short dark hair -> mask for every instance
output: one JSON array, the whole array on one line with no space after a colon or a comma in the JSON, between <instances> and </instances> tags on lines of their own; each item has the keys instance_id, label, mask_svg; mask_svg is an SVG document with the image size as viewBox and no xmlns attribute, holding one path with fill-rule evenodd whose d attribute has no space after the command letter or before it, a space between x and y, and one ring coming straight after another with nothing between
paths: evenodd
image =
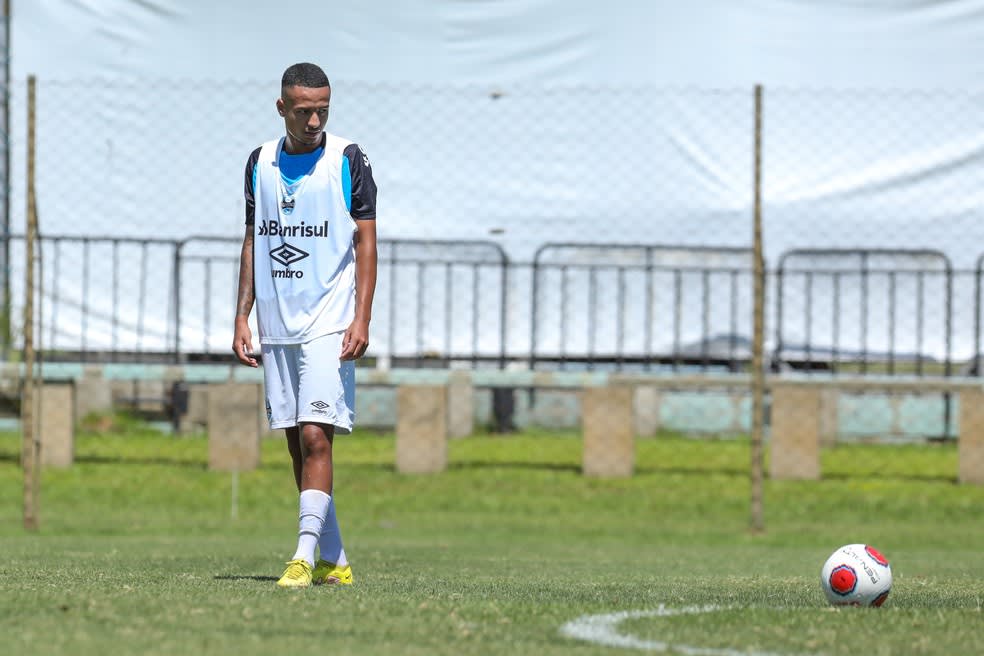
<instances>
[{"instance_id":1,"label":"short dark hair","mask_svg":"<svg viewBox=\"0 0 984 656\"><path fill-rule=\"evenodd\" d=\"M329 79L320 67L312 63L305 62L292 65L286 69L282 77L281 85L282 90L290 87L297 86L309 88L315 88L330 87Z\"/></svg>"}]
</instances>

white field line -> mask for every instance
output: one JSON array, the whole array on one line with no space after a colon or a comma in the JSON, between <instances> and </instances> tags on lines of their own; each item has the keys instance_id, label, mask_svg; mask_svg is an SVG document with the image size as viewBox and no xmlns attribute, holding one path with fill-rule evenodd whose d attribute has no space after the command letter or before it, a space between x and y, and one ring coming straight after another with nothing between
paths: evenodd
<instances>
[{"instance_id":1,"label":"white field line","mask_svg":"<svg viewBox=\"0 0 984 656\"><path fill-rule=\"evenodd\" d=\"M681 615L711 613L731 608L712 605L669 608L662 604L651 610L625 611L607 614L586 615L567 623L561 627L560 632L564 636L604 646L659 652L670 652L693 656L781 656L773 652L742 650L727 648L708 648L643 639L630 635L621 634L618 630L618 625L625 620L653 617L668 617Z\"/></svg>"}]
</instances>

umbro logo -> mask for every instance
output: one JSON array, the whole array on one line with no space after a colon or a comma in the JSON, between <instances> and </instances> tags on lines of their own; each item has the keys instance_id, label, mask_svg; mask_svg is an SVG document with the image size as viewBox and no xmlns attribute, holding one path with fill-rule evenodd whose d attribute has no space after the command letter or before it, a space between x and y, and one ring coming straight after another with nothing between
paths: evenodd
<instances>
[{"instance_id":1,"label":"umbro logo","mask_svg":"<svg viewBox=\"0 0 984 656\"><path fill-rule=\"evenodd\" d=\"M285 243L280 246L270 251L270 257L277 262L285 266L288 266L309 256L309 253L287 243Z\"/></svg>"},{"instance_id":2,"label":"umbro logo","mask_svg":"<svg viewBox=\"0 0 984 656\"><path fill-rule=\"evenodd\" d=\"M323 401L316 401L311 403L312 406L318 409L323 410L331 406Z\"/></svg>"}]
</instances>

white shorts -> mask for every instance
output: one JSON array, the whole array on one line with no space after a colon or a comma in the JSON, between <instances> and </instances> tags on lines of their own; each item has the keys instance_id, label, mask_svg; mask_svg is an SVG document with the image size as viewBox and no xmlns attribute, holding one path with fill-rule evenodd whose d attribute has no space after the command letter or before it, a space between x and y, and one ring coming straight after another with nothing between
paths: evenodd
<instances>
[{"instance_id":1,"label":"white shorts","mask_svg":"<svg viewBox=\"0 0 984 656\"><path fill-rule=\"evenodd\" d=\"M355 372L354 361L339 361L343 331L316 338L303 344L270 344L261 346L265 385L266 411L271 429L289 428L302 423L316 423L334 425L336 434L351 433L355 417Z\"/></svg>"}]
</instances>

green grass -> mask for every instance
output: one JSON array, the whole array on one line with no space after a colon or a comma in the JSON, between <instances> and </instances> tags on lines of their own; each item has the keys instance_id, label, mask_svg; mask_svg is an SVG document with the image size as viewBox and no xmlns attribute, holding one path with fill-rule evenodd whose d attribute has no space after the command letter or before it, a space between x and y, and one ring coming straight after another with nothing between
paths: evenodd
<instances>
[{"instance_id":1,"label":"green grass","mask_svg":"<svg viewBox=\"0 0 984 656\"><path fill-rule=\"evenodd\" d=\"M483 435L451 442L449 470L439 475L409 476L394 472L394 437L359 434L336 441L336 486L340 520L357 584L286 592L273 585L295 544L296 495L283 442L264 441L261 468L239 474L234 518L232 474L206 471L207 443L202 436L174 439L128 423L121 428L92 426L77 437L75 466L42 473L41 530L35 535L21 529L22 476L17 463L20 435L0 435L0 625L4 653L19 654L398 654L612 654L633 652L562 637L559 627L583 615L713 605L707 612L627 619L617 628L640 641L749 653L900 654L978 653L984 614L984 489L955 483L956 445L846 445L825 451L821 482L766 482L766 532L749 532L749 446L745 440L696 440L670 435L638 442L636 476L617 480L587 479L580 474L581 446L577 434L542 432L503 437ZM849 542L872 542L892 560L896 586L882 609L833 609L824 602L817 578L823 561L836 547Z\"/></svg>"}]
</instances>

